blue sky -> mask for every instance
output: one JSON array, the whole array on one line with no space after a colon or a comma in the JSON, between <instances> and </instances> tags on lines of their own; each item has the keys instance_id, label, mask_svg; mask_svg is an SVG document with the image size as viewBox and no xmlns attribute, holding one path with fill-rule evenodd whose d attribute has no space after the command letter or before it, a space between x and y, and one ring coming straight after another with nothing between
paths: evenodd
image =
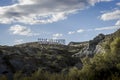
<instances>
[{"instance_id":1,"label":"blue sky","mask_svg":"<svg viewBox=\"0 0 120 80\"><path fill-rule=\"evenodd\" d=\"M0 45L13 45L22 43L31 42L37 41L38 38L41 38L66 39L67 44L71 41L77 42L86 41L90 40L100 33L108 34L113 32L120 28L120 1L118 0L0 0Z\"/></svg>"}]
</instances>

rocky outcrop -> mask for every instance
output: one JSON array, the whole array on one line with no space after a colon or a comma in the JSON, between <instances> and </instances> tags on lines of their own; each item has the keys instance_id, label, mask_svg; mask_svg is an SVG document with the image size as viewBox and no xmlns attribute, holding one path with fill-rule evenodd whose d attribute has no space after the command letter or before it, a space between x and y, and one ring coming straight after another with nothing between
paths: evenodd
<instances>
[{"instance_id":1,"label":"rocky outcrop","mask_svg":"<svg viewBox=\"0 0 120 80\"><path fill-rule=\"evenodd\" d=\"M92 57L95 53L99 53L100 51L104 51L101 49L103 48L98 45L105 37L105 35L103 34L99 34L99 35L92 40L91 40L85 45L84 46L79 52L71 56L76 57L82 57L80 58L87 56ZM80 45L81 45L81 44L80 43Z\"/></svg>"},{"instance_id":2,"label":"rocky outcrop","mask_svg":"<svg viewBox=\"0 0 120 80\"><path fill-rule=\"evenodd\" d=\"M73 55L71 56L74 57L82 57L80 58L87 56L92 57L95 55L93 54L103 53L107 52L105 51L109 49L106 48L102 46L106 43L110 44L114 39L120 37L120 29L117 30L117 31L111 34L106 35L102 34L100 34L92 40L88 41L87 45L84 45L84 42L83 43L84 46L82 47L84 48L80 49L80 51ZM81 43L76 44L75 45L80 45L78 44L83 45ZM71 45L73 46L74 44Z\"/></svg>"}]
</instances>

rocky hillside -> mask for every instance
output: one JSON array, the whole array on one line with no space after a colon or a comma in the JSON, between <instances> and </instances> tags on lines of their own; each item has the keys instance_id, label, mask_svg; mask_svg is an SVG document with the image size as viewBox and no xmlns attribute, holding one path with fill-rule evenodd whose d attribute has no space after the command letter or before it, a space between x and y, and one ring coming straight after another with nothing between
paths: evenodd
<instances>
[{"instance_id":1,"label":"rocky hillside","mask_svg":"<svg viewBox=\"0 0 120 80\"><path fill-rule=\"evenodd\" d=\"M65 45L50 45L40 44L36 42L32 42L34 43L28 43L19 45L11 46L0 46L0 75L6 74L10 79L12 75L18 71L22 71L25 75L29 75L33 73L33 72L38 70L39 69L51 72L53 73L54 72L58 73L61 72L67 72L70 67L76 66L77 68L81 68L82 66L82 64L79 58L75 58L71 56L74 54L74 50L76 53L77 48L70 47Z\"/></svg>"},{"instance_id":2,"label":"rocky hillside","mask_svg":"<svg viewBox=\"0 0 120 80\"><path fill-rule=\"evenodd\" d=\"M103 45L107 44L111 43L116 37L120 37L120 30L119 30L114 33L108 35L100 34L97 36L92 40L84 42L71 42L67 45L57 45L53 44L49 45L45 44L40 44L37 42L28 43L12 46L0 46L0 75L6 75L12 80L12 75L17 72L20 71L24 74L27 75L31 75L31 74L39 69L44 71L48 71L52 73L61 73L59 72L67 73L70 68L75 67L79 69L81 69L83 65L80 58L82 58L86 56L92 57L95 55L93 54L104 53L106 49L107 51L107 47L108 49L110 48L106 45L106 46Z\"/></svg>"},{"instance_id":3,"label":"rocky hillside","mask_svg":"<svg viewBox=\"0 0 120 80\"><path fill-rule=\"evenodd\" d=\"M100 53L104 53L107 51L105 51L107 47L108 49L107 45L106 47L103 45L107 44L110 44L116 37L120 37L120 29L118 30L117 31L113 33L108 35L100 34L94 38L94 39L87 42L82 42L80 43L72 42L68 45L71 46L78 46L76 47L80 46L78 47L82 46L82 50L81 48L80 51L77 53L71 56L75 57L79 57L82 58L86 56L93 57L95 53L96 54Z\"/></svg>"}]
</instances>

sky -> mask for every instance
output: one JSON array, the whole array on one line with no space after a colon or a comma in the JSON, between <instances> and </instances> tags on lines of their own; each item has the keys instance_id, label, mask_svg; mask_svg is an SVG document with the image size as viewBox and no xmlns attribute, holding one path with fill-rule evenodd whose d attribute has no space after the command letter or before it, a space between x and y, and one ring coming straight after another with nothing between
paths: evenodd
<instances>
[{"instance_id":1,"label":"sky","mask_svg":"<svg viewBox=\"0 0 120 80\"><path fill-rule=\"evenodd\" d=\"M58 39L65 39L67 44L72 41L76 42L80 42L87 41L92 39L96 36L101 33L105 34L109 34L114 32L118 29L120 28L120 0L0 0L0 45L14 45L29 42L34 42L38 40L38 38Z\"/></svg>"}]
</instances>

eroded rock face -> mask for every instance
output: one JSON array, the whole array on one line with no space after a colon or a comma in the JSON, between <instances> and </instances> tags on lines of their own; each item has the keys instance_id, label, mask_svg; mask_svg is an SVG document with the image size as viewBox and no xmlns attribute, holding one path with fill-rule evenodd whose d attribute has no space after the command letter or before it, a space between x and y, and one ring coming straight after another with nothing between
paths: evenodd
<instances>
[{"instance_id":1,"label":"eroded rock face","mask_svg":"<svg viewBox=\"0 0 120 80\"><path fill-rule=\"evenodd\" d=\"M104 36L106 35L100 34L92 40L90 40L86 46L82 48L79 52L71 56L76 57L81 57L81 58L86 56L93 57L93 55L96 53L100 53L98 52L102 51L102 46L101 48L98 44L106 37Z\"/></svg>"},{"instance_id":2,"label":"eroded rock face","mask_svg":"<svg viewBox=\"0 0 120 80\"><path fill-rule=\"evenodd\" d=\"M105 53L106 52L104 48L100 45L97 45L94 51L94 53L98 54L101 53Z\"/></svg>"}]
</instances>

